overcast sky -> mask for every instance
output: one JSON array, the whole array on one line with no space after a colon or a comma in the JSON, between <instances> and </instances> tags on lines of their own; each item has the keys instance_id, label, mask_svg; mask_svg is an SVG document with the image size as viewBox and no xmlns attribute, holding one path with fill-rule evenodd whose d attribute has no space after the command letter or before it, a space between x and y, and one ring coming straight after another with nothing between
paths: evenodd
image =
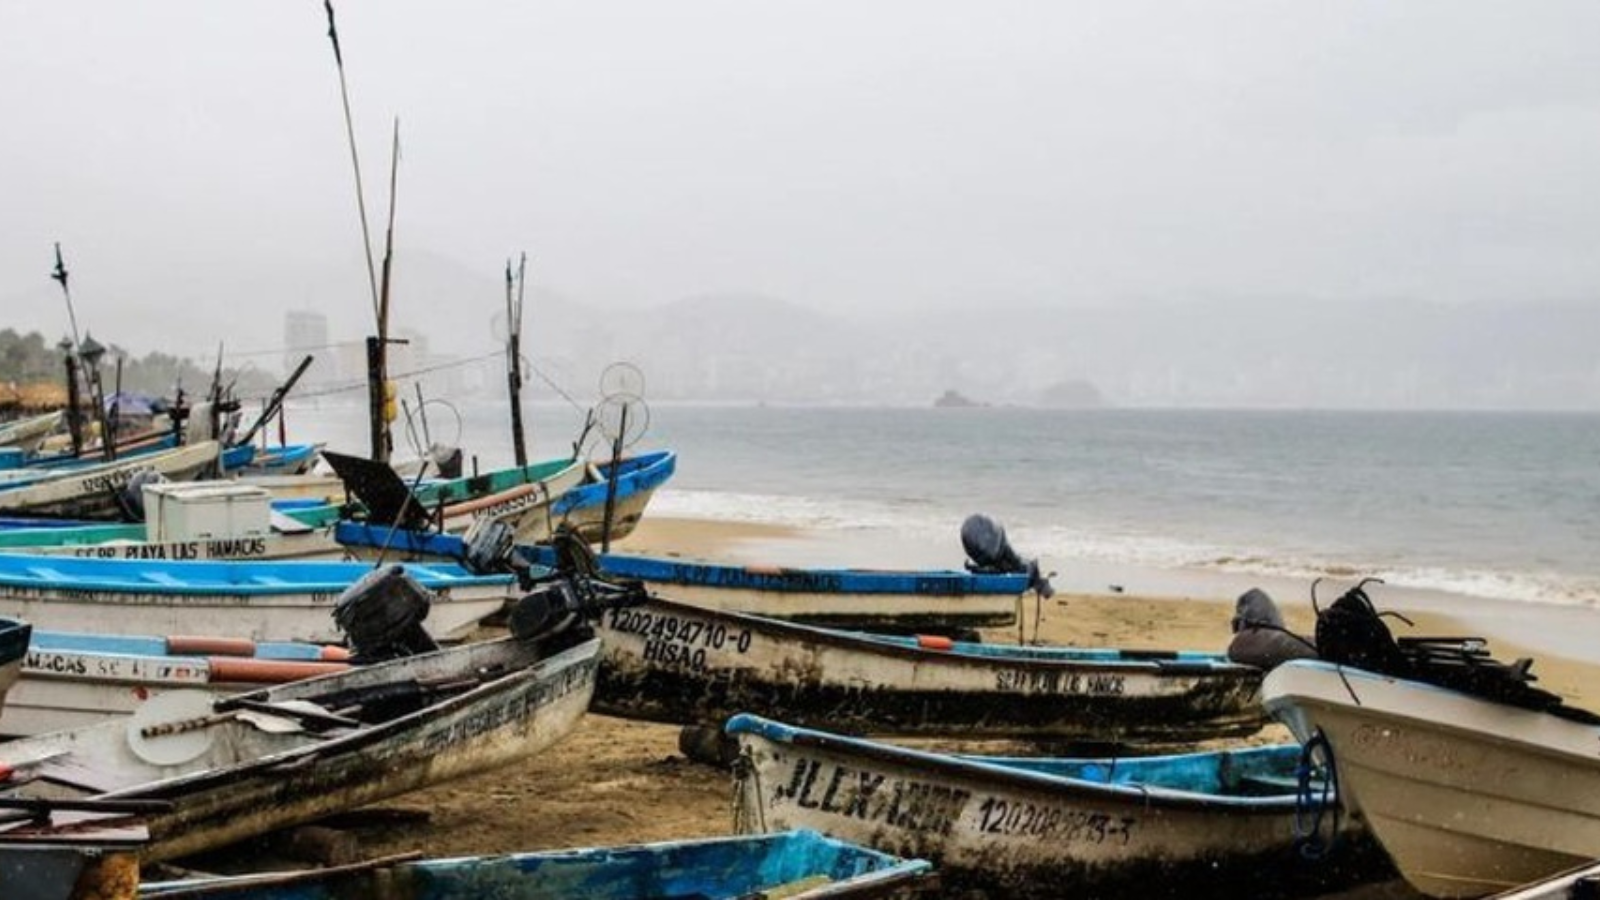
<instances>
[{"instance_id":1,"label":"overcast sky","mask_svg":"<svg viewBox=\"0 0 1600 900\"><path fill-rule=\"evenodd\" d=\"M381 233L391 117L401 117L400 245L449 257L493 280L508 253L529 250L538 285L593 303L652 304L707 291L754 290L829 311L900 310L982 297L1017 303L1095 305L1238 296L1460 300L1600 299L1600 2L1413 2L811 2L436 3L344 1L336 7L376 239ZM64 333L65 311L49 274L52 241L65 244L79 315L99 334L154 350L158 322L199 343L274 346L283 310L327 301L324 281L339 281L353 318L369 310L346 138L324 12L317 0L142 3L4 0L0 19L0 325ZM480 319L497 299L406 298L401 258L396 315L412 321L450 304L452 322ZM250 301L248 311L196 311L197 293L217 303Z\"/></svg>"}]
</instances>

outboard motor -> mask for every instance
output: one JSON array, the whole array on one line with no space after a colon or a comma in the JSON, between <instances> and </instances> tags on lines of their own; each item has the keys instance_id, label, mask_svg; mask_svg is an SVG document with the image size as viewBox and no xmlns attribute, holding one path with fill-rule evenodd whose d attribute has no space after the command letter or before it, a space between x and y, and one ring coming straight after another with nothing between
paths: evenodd
<instances>
[{"instance_id":1,"label":"outboard motor","mask_svg":"<svg viewBox=\"0 0 1600 900\"><path fill-rule=\"evenodd\" d=\"M507 568L507 560L514 546L515 530L507 522L485 518L479 518L474 520L462 537L463 551L462 565L471 572L479 575L504 572Z\"/></svg>"},{"instance_id":2,"label":"outboard motor","mask_svg":"<svg viewBox=\"0 0 1600 900\"><path fill-rule=\"evenodd\" d=\"M438 645L422 626L431 605L432 594L407 573L402 565L394 564L368 573L345 590L334 607L333 616L339 628L346 634L352 653L352 662L363 664L404 657L438 650Z\"/></svg>"},{"instance_id":3,"label":"outboard motor","mask_svg":"<svg viewBox=\"0 0 1600 900\"><path fill-rule=\"evenodd\" d=\"M1025 574L1029 576L1029 587L1045 598L1053 597L1054 590L1047 577L1041 573L1037 560L1024 561L1009 544L1003 526L985 514L972 514L964 521L960 533L963 546L968 558L966 565L968 571L977 574Z\"/></svg>"},{"instance_id":4,"label":"outboard motor","mask_svg":"<svg viewBox=\"0 0 1600 900\"><path fill-rule=\"evenodd\" d=\"M1282 615L1269 595L1259 588L1250 588L1236 600L1235 613L1231 621L1233 635L1226 654L1231 661L1268 669L1288 660L1317 657L1314 643L1288 630Z\"/></svg>"},{"instance_id":5,"label":"outboard motor","mask_svg":"<svg viewBox=\"0 0 1600 900\"><path fill-rule=\"evenodd\" d=\"M507 623L512 634L522 640L568 631L586 636L589 629L574 627L598 618L608 609L642 604L648 600L648 593L641 582L634 580L607 580L602 577L596 557L588 544L570 530L562 529L552 537L556 559L553 571L534 583L530 565L513 551L510 559L513 569L531 590L512 604Z\"/></svg>"},{"instance_id":6,"label":"outboard motor","mask_svg":"<svg viewBox=\"0 0 1600 900\"><path fill-rule=\"evenodd\" d=\"M462 450L458 447L435 443L429 447L428 456L438 471L439 477L444 478L458 478L462 476L464 459Z\"/></svg>"},{"instance_id":7,"label":"outboard motor","mask_svg":"<svg viewBox=\"0 0 1600 900\"><path fill-rule=\"evenodd\" d=\"M133 523L144 522L146 513L144 499L144 486L163 483L169 480L162 474L150 468L133 473L128 481L117 490L117 505L127 521Z\"/></svg>"}]
</instances>

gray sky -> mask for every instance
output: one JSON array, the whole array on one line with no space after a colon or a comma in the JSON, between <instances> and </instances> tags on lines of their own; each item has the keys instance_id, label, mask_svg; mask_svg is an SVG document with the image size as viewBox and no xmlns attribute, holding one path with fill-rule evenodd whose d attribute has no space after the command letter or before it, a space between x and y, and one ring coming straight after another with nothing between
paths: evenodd
<instances>
[{"instance_id":1,"label":"gray sky","mask_svg":"<svg viewBox=\"0 0 1600 900\"><path fill-rule=\"evenodd\" d=\"M449 257L493 280L508 253L528 249L539 285L596 304L652 304L707 290L754 290L830 311L901 310L983 296L1016 303L1094 305L1239 296L1366 300L1391 296L1441 300L1600 299L1600 4L1476 2L877 2L345 3L336 6L376 234L380 234L391 116L401 117L400 245ZM0 14L0 325L63 334L66 315L49 275L51 242L65 243L79 314L95 331L138 348L184 350L157 336L176 306L187 306L179 333L201 345L277 346L282 310L348 297L335 319L361 325L369 309L337 82L321 3L248 0L143 3L6 0ZM498 299L408 298L400 259L396 315L415 322L447 305L475 336Z\"/></svg>"}]
</instances>

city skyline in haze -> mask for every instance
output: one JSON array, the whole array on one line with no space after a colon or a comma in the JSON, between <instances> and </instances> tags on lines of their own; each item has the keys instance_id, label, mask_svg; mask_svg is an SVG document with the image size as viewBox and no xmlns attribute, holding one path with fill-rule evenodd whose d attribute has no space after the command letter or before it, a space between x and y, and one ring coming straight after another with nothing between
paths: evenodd
<instances>
[{"instance_id":1,"label":"city skyline in haze","mask_svg":"<svg viewBox=\"0 0 1600 900\"><path fill-rule=\"evenodd\" d=\"M1600 305L1600 183L1600 56L1588 48L1600 11L1589 3L1357 3L1317 9L1262 3L1003 4L621 3L587 7L336 3L375 244L382 240L392 119L400 118L402 153L397 203L396 318L457 355L491 349L504 259L528 251L531 287L596 314L661 307L690 296L757 294L872 326L936 312L1028 309L1161 326L1163 308L1234 317L1242 306L1368 312L1403 306L1539 308ZM269 352L290 309L321 310L340 335L370 330L371 312L338 86L322 3L17 3L0 8L0 108L9 133L0 146L0 325L58 336L68 329L49 251L62 241L85 327L134 350L203 354L219 343Z\"/></svg>"}]
</instances>

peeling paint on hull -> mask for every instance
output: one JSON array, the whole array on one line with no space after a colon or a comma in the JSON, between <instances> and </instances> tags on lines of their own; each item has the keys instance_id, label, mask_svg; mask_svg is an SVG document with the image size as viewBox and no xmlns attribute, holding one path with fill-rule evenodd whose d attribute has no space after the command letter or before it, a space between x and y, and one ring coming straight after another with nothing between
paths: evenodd
<instances>
[{"instance_id":1,"label":"peeling paint on hull","mask_svg":"<svg viewBox=\"0 0 1600 900\"><path fill-rule=\"evenodd\" d=\"M718 724L740 711L772 711L799 723L852 733L913 736L956 735L977 738L1045 738L1098 741L1192 741L1253 733L1266 722L1256 696L1260 671L1215 660L1075 659L1072 652L1022 648L1018 657L990 647L986 653L928 650L904 641L826 630L752 616L712 612L655 598L642 607L607 611L598 628L604 643L595 712L685 725Z\"/></svg>"},{"instance_id":2,"label":"peeling paint on hull","mask_svg":"<svg viewBox=\"0 0 1600 900\"><path fill-rule=\"evenodd\" d=\"M725 837L620 846L406 862L381 868L303 873L291 884L250 884L251 876L144 884L141 896L154 899L177 894L188 900L334 900L339 898L461 900L492 898L526 900L645 900L650 897L688 900L750 900L767 897L812 900L828 898L907 898L923 896L937 885L925 860L903 860L812 832L795 831L769 835Z\"/></svg>"},{"instance_id":3,"label":"peeling paint on hull","mask_svg":"<svg viewBox=\"0 0 1600 900\"><path fill-rule=\"evenodd\" d=\"M271 702L333 695L344 692L467 677L488 668L506 673L445 699L376 724L329 735L265 733L235 719L216 724L213 743L202 757L176 767L150 766L128 749L120 721L76 732L51 734L8 744L10 759L38 758L65 747L81 760L86 772L126 784L81 795L103 798L172 800L174 810L145 817L152 841L139 852L145 862L180 857L513 762L548 747L576 727L591 699L599 646L593 639L544 658L537 648L507 639L462 647L291 684L250 695Z\"/></svg>"},{"instance_id":4,"label":"peeling paint on hull","mask_svg":"<svg viewBox=\"0 0 1600 900\"><path fill-rule=\"evenodd\" d=\"M1113 788L1080 780L1013 773L951 757L908 753L880 744L878 752L861 752L860 743L808 733L790 743L740 729L735 804L736 829L756 833L793 828L811 828L885 852L931 860L947 891L997 897L1196 896L1257 897L1306 895L1388 874L1379 850L1352 825L1337 857L1316 864L1301 858L1294 845L1294 796L1227 798L1188 792Z\"/></svg>"}]
</instances>

